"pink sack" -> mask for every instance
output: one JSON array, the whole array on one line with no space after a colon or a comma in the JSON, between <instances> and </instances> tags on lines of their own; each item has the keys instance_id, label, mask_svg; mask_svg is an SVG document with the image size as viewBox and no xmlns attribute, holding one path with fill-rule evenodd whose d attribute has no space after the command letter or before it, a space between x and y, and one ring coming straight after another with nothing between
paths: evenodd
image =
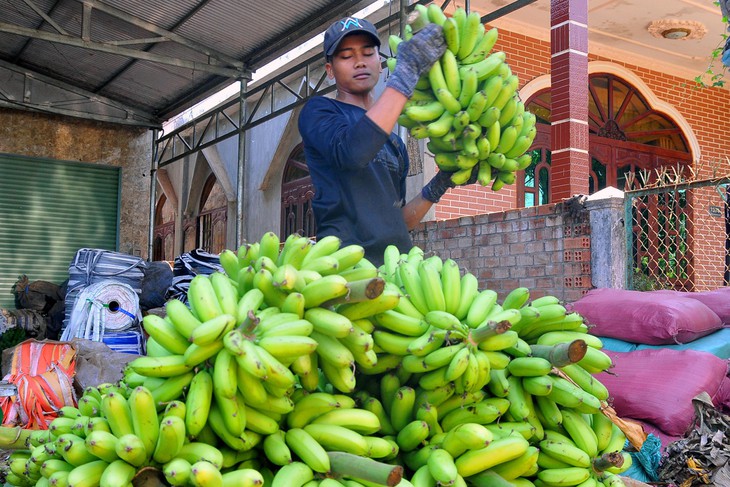
<instances>
[{"instance_id":1,"label":"pink sack","mask_svg":"<svg viewBox=\"0 0 730 487\"><path fill-rule=\"evenodd\" d=\"M651 294L671 296L677 296L695 299L704 304L719 316L724 326L730 327L730 287L723 287L714 290L695 292L684 292L669 290L664 290L650 291Z\"/></svg>"},{"instance_id":2,"label":"pink sack","mask_svg":"<svg viewBox=\"0 0 730 487\"><path fill-rule=\"evenodd\" d=\"M610 337L630 342L651 345L664 345L690 342L722 328L722 322L717 314L698 300L685 297L619 289L600 288L591 290L584 297L567 307L583 316L587 324L592 325L591 333L600 337Z\"/></svg>"},{"instance_id":3,"label":"pink sack","mask_svg":"<svg viewBox=\"0 0 730 487\"><path fill-rule=\"evenodd\" d=\"M682 436L692 426L694 418L694 408L691 400L702 391L707 392L718 410L725 412L730 411L730 378L727 377L730 361L721 359L710 353L692 350L649 349L626 352L604 351L612 358L614 365L610 371L595 375L609 390L611 399L609 400L619 416L645 421L654 425L670 436Z\"/></svg>"}]
</instances>

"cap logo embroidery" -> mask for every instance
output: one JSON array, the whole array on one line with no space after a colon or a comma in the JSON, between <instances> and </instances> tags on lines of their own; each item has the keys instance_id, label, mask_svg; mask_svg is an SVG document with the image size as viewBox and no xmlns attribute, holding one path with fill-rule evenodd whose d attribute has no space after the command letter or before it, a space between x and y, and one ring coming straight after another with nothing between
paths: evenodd
<instances>
[{"instance_id":1,"label":"cap logo embroidery","mask_svg":"<svg viewBox=\"0 0 730 487\"><path fill-rule=\"evenodd\" d=\"M344 31L354 27L355 28L362 28L362 27L358 19L350 17L347 18L340 21L342 25L342 31Z\"/></svg>"}]
</instances>

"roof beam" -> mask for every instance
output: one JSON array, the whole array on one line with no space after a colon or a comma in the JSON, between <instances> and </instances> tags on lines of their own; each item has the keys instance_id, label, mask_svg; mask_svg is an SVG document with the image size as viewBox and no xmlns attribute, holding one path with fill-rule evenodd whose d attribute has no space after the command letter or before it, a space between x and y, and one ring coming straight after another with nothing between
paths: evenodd
<instances>
[{"instance_id":1,"label":"roof beam","mask_svg":"<svg viewBox=\"0 0 730 487\"><path fill-rule=\"evenodd\" d=\"M215 74L226 77L237 78L244 74L243 68L239 69L226 67L151 53L143 51L121 47L102 42L88 41L81 38L56 34L40 30L26 28L0 21L0 32L23 36L55 43L63 44L132 58L204 72Z\"/></svg>"},{"instance_id":2,"label":"roof beam","mask_svg":"<svg viewBox=\"0 0 730 487\"><path fill-rule=\"evenodd\" d=\"M173 42L183 45L189 48L228 65L241 69L244 67L243 62L218 51L168 30L129 14L119 9L96 0L76 0L83 3L84 7L88 6L148 31L168 39Z\"/></svg>"},{"instance_id":3,"label":"roof beam","mask_svg":"<svg viewBox=\"0 0 730 487\"><path fill-rule=\"evenodd\" d=\"M4 81L0 89L0 106L16 109L23 109L66 116L79 117L104 122L152 128L161 128L161 123L154 115L125 105L121 103L63 82L4 61L0 59L0 76Z\"/></svg>"},{"instance_id":4,"label":"roof beam","mask_svg":"<svg viewBox=\"0 0 730 487\"><path fill-rule=\"evenodd\" d=\"M51 26L59 33L63 35L69 35L67 31L66 31L59 25L48 15L41 9L31 0L24 0L24 2L46 22Z\"/></svg>"}]
</instances>

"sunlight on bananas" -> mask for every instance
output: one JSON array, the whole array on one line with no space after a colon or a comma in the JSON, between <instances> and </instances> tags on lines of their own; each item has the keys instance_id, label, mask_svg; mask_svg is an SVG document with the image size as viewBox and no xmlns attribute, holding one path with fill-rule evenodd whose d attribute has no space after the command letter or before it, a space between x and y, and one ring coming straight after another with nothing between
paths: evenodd
<instances>
[{"instance_id":1,"label":"sunlight on bananas","mask_svg":"<svg viewBox=\"0 0 730 487\"><path fill-rule=\"evenodd\" d=\"M62 408L47 430L32 432L24 443L8 428L0 429L0 445L13 450L5 474L9 486L127 486L145 466L157 469L169 485L180 486L371 487L384 485L417 486L621 486L621 474L632 465L624 433L603 412L610 394L594 375L611 367L611 361L580 315L569 312L556 296L532 297L528 288L517 288L500 298L495 291L480 287L477 277L452 260L427 255L417 246L402 254L394 245L385 249L383 266L376 267L364 258L363 248L328 236L316 242L295 234L282 241L272 231L255 241L219 254L224 272L196 276L190 284L186 301L169 300L165 317L146 315L143 324L149 336L147 354L129 362L121 382L88 387L75 405Z\"/></svg>"}]
</instances>

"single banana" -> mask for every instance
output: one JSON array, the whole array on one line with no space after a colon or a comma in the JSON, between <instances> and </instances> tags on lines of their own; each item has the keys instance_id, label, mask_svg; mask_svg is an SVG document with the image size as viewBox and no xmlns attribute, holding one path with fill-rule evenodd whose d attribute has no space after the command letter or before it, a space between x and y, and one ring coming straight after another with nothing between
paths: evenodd
<instances>
[{"instance_id":1,"label":"single banana","mask_svg":"<svg viewBox=\"0 0 730 487\"><path fill-rule=\"evenodd\" d=\"M364 440L363 435L347 428L341 426L326 424L310 424L302 428L308 433L327 451L342 451L363 456L367 454L368 448L368 443Z\"/></svg>"},{"instance_id":2,"label":"single banana","mask_svg":"<svg viewBox=\"0 0 730 487\"><path fill-rule=\"evenodd\" d=\"M303 259L301 269L306 264L317 258L330 255L340 248L341 244L341 239L333 235L330 235L317 240Z\"/></svg>"},{"instance_id":3,"label":"single banana","mask_svg":"<svg viewBox=\"0 0 730 487\"><path fill-rule=\"evenodd\" d=\"M427 466L432 478L440 485L452 485L455 483L458 472L454 459L450 453L444 449L434 449L431 453L427 461Z\"/></svg>"},{"instance_id":4,"label":"single banana","mask_svg":"<svg viewBox=\"0 0 730 487\"><path fill-rule=\"evenodd\" d=\"M205 443L197 442L190 442L184 444L176 456L184 459L191 463L192 465L199 461L204 461L210 463L219 469L222 468L223 456L220 450L214 446Z\"/></svg>"},{"instance_id":5,"label":"single banana","mask_svg":"<svg viewBox=\"0 0 730 487\"><path fill-rule=\"evenodd\" d=\"M190 384L185 403L186 405L185 424L187 433L194 438L201 432L207 421L211 405L213 394L213 379L210 373L205 369L201 369L195 375Z\"/></svg>"},{"instance_id":6,"label":"single banana","mask_svg":"<svg viewBox=\"0 0 730 487\"><path fill-rule=\"evenodd\" d=\"M219 303L209 276L204 274L198 274L194 276L189 285L188 292L188 301L192 311L199 320L203 322L213 318L223 313Z\"/></svg>"},{"instance_id":7,"label":"single banana","mask_svg":"<svg viewBox=\"0 0 730 487\"><path fill-rule=\"evenodd\" d=\"M186 365L184 355L171 355L162 357L153 357L141 356L131 361L128 365L138 374L148 377L161 377L165 378L177 376L185 373L191 370L192 366Z\"/></svg>"},{"instance_id":8,"label":"single banana","mask_svg":"<svg viewBox=\"0 0 730 487\"><path fill-rule=\"evenodd\" d=\"M112 432L115 436L120 437L127 434L134 434L134 428L130 408L127 400L121 393L110 392L103 397L101 403L101 408L102 414L108 421Z\"/></svg>"},{"instance_id":9,"label":"single banana","mask_svg":"<svg viewBox=\"0 0 730 487\"><path fill-rule=\"evenodd\" d=\"M311 308L319 306L327 301L329 301L345 295L349 292L347 279L337 274L332 275L324 276L320 279L311 282L304 287L300 292L304 295L306 308Z\"/></svg>"},{"instance_id":10,"label":"single banana","mask_svg":"<svg viewBox=\"0 0 730 487\"><path fill-rule=\"evenodd\" d=\"M163 465L162 471L168 483L173 486L182 486L187 485L190 479L192 465L187 461L181 458L176 458Z\"/></svg>"},{"instance_id":11,"label":"single banana","mask_svg":"<svg viewBox=\"0 0 730 487\"><path fill-rule=\"evenodd\" d=\"M461 92L461 79L459 73L459 67L458 62L454 53L447 49L439 60L446 85L452 97L458 100Z\"/></svg>"},{"instance_id":12,"label":"single banana","mask_svg":"<svg viewBox=\"0 0 730 487\"><path fill-rule=\"evenodd\" d=\"M102 460L95 460L75 467L74 469L70 471L67 478L68 486L71 487L91 487L99 485L104 472L109 464Z\"/></svg>"},{"instance_id":13,"label":"single banana","mask_svg":"<svg viewBox=\"0 0 730 487\"><path fill-rule=\"evenodd\" d=\"M200 326L193 330L190 337L190 341L195 344L202 347L222 340L223 336L231 330L235 326L236 322L235 314L230 314L224 313L200 324ZM181 353L185 354L185 350Z\"/></svg>"},{"instance_id":14,"label":"single banana","mask_svg":"<svg viewBox=\"0 0 730 487\"><path fill-rule=\"evenodd\" d=\"M591 475L591 470L586 468L574 467L567 467L563 468L545 469L538 471L537 478L550 485L571 486L576 486L589 479Z\"/></svg>"},{"instance_id":15,"label":"single banana","mask_svg":"<svg viewBox=\"0 0 730 487\"><path fill-rule=\"evenodd\" d=\"M315 472L325 473L330 470L330 460L324 447L308 432L304 429L298 428L290 428L285 434L285 441L290 450L294 453Z\"/></svg>"},{"instance_id":16,"label":"single banana","mask_svg":"<svg viewBox=\"0 0 730 487\"><path fill-rule=\"evenodd\" d=\"M111 463L118 459L118 455L116 453L116 445L118 441L118 438L110 432L102 431L92 431L86 436L85 441L86 446L90 453L102 460Z\"/></svg>"},{"instance_id":17,"label":"single banana","mask_svg":"<svg viewBox=\"0 0 730 487\"><path fill-rule=\"evenodd\" d=\"M342 338L347 336L353 331L352 322L348 318L332 310L320 307L311 307L305 311L304 318L311 323L316 331L333 337Z\"/></svg>"},{"instance_id":18,"label":"single banana","mask_svg":"<svg viewBox=\"0 0 730 487\"><path fill-rule=\"evenodd\" d=\"M491 471L497 474L508 481L513 481L519 477L524 476L529 476L530 471L537 468L537 461L540 450L536 447L531 445L524 454L519 457L497 465L491 468Z\"/></svg>"},{"instance_id":19,"label":"single banana","mask_svg":"<svg viewBox=\"0 0 730 487\"><path fill-rule=\"evenodd\" d=\"M256 469L248 468L242 468L240 467L236 470L227 472L222 474L222 487L258 487L265 484L264 478L261 472Z\"/></svg>"},{"instance_id":20,"label":"single banana","mask_svg":"<svg viewBox=\"0 0 730 487\"><path fill-rule=\"evenodd\" d=\"M364 435L372 435L380 430L380 421L377 415L372 412L365 409L355 408L340 408L325 413L312 420L310 424L332 424L345 427Z\"/></svg>"},{"instance_id":21,"label":"single banana","mask_svg":"<svg viewBox=\"0 0 730 487\"><path fill-rule=\"evenodd\" d=\"M146 332L158 343L167 350L175 354L183 354L189 345L187 338L179 333L171 321L164 319L157 315L149 314L143 318L143 326Z\"/></svg>"},{"instance_id":22,"label":"single banana","mask_svg":"<svg viewBox=\"0 0 730 487\"><path fill-rule=\"evenodd\" d=\"M187 438L184 420L177 416L164 416L159 427L158 441L152 454L153 460L161 464L165 464L177 456Z\"/></svg>"},{"instance_id":23,"label":"single banana","mask_svg":"<svg viewBox=\"0 0 730 487\"><path fill-rule=\"evenodd\" d=\"M138 471L135 467L120 459L116 459L110 463L104 470L99 480L98 486L106 487L125 487L130 484Z\"/></svg>"},{"instance_id":24,"label":"single banana","mask_svg":"<svg viewBox=\"0 0 730 487\"><path fill-rule=\"evenodd\" d=\"M485 447L477 450L470 450L461 455L455 461L458 473L463 477L468 477L477 474L494 466L519 457L527 451L530 445L528 441L521 436L512 435L496 439Z\"/></svg>"},{"instance_id":25,"label":"single banana","mask_svg":"<svg viewBox=\"0 0 730 487\"><path fill-rule=\"evenodd\" d=\"M416 391L412 387L406 386L400 386L394 395L389 410L390 418L390 422L397 432L402 429L414 419L413 413L416 395Z\"/></svg>"},{"instance_id":26,"label":"single banana","mask_svg":"<svg viewBox=\"0 0 730 487\"><path fill-rule=\"evenodd\" d=\"M134 434L126 434L119 437L116 446L115 450L119 458L136 467L140 467L148 460L148 455L143 440Z\"/></svg>"},{"instance_id":27,"label":"single banana","mask_svg":"<svg viewBox=\"0 0 730 487\"><path fill-rule=\"evenodd\" d=\"M142 440L148 460L152 454L157 442L159 431L159 423L156 402L151 392L143 386L139 386L132 390L128 398L128 402L131 416L133 430L134 434Z\"/></svg>"},{"instance_id":28,"label":"single banana","mask_svg":"<svg viewBox=\"0 0 730 487\"><path fill-rule=\"evenodd\" d=\"M191 473L189 483L194 486L207 487L222 487L223 483L222 474L218 468L206 461L200 461L195 463L191 464Z\"/></svg>"},{"instance_id":29,"label":"single banana","mask_svg":"<svg viewBox=\"0 0 730 487\"><path fill-rule=\"evenodd\" d=\"M414 450L423 442L427 439L430 433L430 430L427 422L420 420L413 420L397 432L396 441L401 451L406 452Z\"/></svg>"},{"instance_id":30,"label":"single banana","mask_svg":"<svg viewBox=\"0 0 730 487\"><path fill-rule=\"evenodd\" d=\"M484 33L484 34L474 47L474 48L467 56L460 58L460 62L464 65L472 64L483 60L492 49L498 38L498 32L497 28L493 28Z\"/></svg>"},{"instance_id":31,"label":"single banana","mask_svg":"<svg viewBox=\"0 0 730 487\"><path fill-rule=\"evenodd\" d=\"M271 484L271 487L282 487L303 486L314 478L314 472L308 465L303 462L293 462L278 469L273 477Z\"/></svg>"},{"instance_id":32,"label":"single banana","mask_svg":"<svg viewBox=\"0 0 730 487\"><path fill-rule=\"evenodd\" d=\"M470 12L467 17L464 23L464 28L460 33L460 40L458 54L459 61L465 59L474 49L477 43L485 31L484 25L482 24L480 15L476 12Z\"/></svg>"},{"instance_id":33,"label":"single banana","mask_svg":"<svg viewBox=\"0 0 730 487\"><path fill-rule=\"evenodd\" d=\"M591 457L595 457L598 453L598 442L596 434L588 423L581 414L573 410L564 407L561 412L563 420L562 423L563 428L567 431L570 437L577 446Z\"/></svg>"},{"instance_id":34,"label":"single banana","mask_svg":"<svg viewBox=\"0 0 730 487\"><path fill-rule=\"evenodd\" d=\"M190 383L195 375L192 370L182 374L166 378L162 378L160 383L152 385L146 381L143 385L150 390L155 401L158 405L179 399L182 396L185 389Z\"/></svg>"},{"instance_id":35,"label":"single banana","mask_svg":"<svg viewBox=\"0 0 730 487\"><path fill-rule=\"evenodd\" d=\"M293 459L291 450L284 439L286 434L282 429L270 435L267 435L263 442L263 451L269 461L276 465L282 466L291 463Z\"/></svg>"}]
</instances>

